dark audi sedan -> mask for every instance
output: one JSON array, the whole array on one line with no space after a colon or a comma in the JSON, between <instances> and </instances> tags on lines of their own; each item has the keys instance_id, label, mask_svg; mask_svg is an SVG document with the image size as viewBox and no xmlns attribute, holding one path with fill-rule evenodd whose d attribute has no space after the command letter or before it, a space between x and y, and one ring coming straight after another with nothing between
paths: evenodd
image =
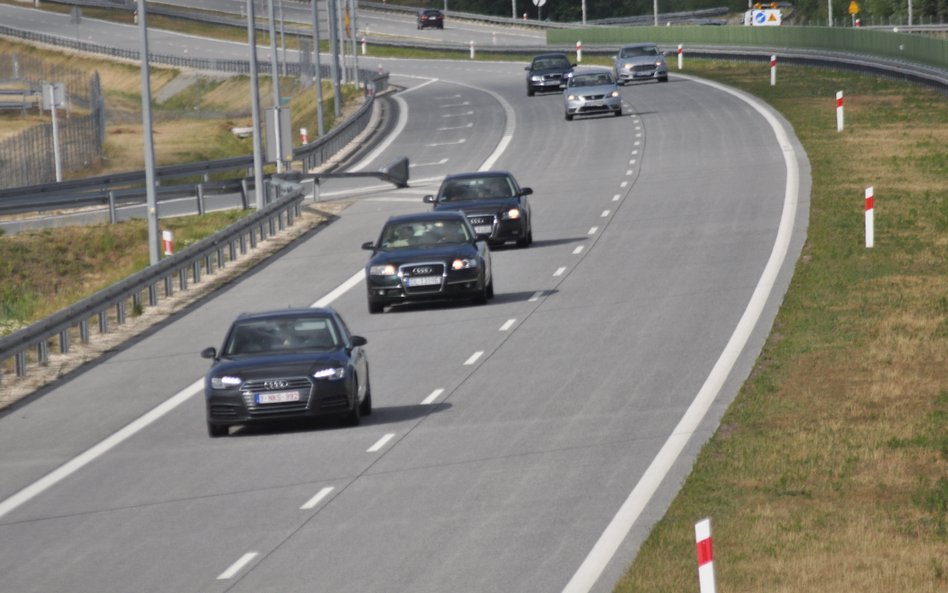
<instances>
[{"instance_id":1,"label":"dark audi sedan","mask_svg":"<svg viewBox=\"0 0 948 593\"><path fill-rule=\"evenodd\" d=\"M424 202L433 204L436 211L457 210L464 212L479 237L495 245L513 241L520 247L527 247L533 242L531 206L526 196L533 195L533 190L528 187L521 188L512 174L503 171L452 174L444 179L436 195L424 196Z\"/></svg>"},{"instance_id":2,"label":"dark audi sedan","mask_svg":"<svg viewBox=\"0 0 948 593\"><path fill-rule=\"evenodd\" d=\"M487 243L479 239L465 216L458 211L436 211L390 217L384 226L377 241L364 243L362 247L373 252L365 268L368 305L369 313L380 313L389 305L414 301L450 299L468 299L483 305L494 293L490 253Z\"/></svg>"},{"instance_id":3,"label":"dark audi sedan","mask_svg":"<svg viewBox=\"0 0 948 593\"><path fill-rule=\"evenodd\" d=\"M206 348L200 355L213 361L205 379L205 392L208 434L212 437L227 436L232 425L299 417L342 417L348 424L357 425L361 416L371 414L372 406L368 361L364 348L367 342L364 337L352 335L337 312L330 308L307 308L282 310L240 315L232 324L219 352L213 347Z\"/></svg>"}]
</instances>

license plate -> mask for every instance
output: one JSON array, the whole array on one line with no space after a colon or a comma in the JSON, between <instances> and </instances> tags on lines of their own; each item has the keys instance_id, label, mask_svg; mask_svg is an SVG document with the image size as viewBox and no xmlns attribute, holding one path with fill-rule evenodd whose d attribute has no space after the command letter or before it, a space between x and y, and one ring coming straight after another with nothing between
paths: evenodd
<instances>
[{"instance_id":1,"label":"license plate","mask_svg":"<svg viewBox=\"0 0 948 593\"><path fill-rule=\"evenodd\" d=\"M603 103L599 101L591 101L586 104L587 107L602 107Z\"/></svg>"},{"instance_id":2,"label":"license plate","mask_svg":"<svg viewBox=\"0 0 948 593\"><path fill-rule=\"evenodd\" d=\"M488 234L490 233L492 229L491 225L479 225L474 227L476 233L479 234Z\"/></svg>"},{"instance_id":3,"label":"license plate","mask_svg":"<svg viewBox=\"0 0 948 593\"><path fill-rule=\"evenodd\" d=\"M442 279L438 276L430 276L428 277L413 277L407 279L407 286L412 287L423 286L440 285Z\"/></svg>"},{"instance_id":4,"label":"license plate","mask_svg":"<svg viewBox=\"0 0 948 593\"><path fill-rule=\"evenodd\" d=\"M299 401L301 397L300 391L284 391L280 392L274 392L256 393L256 403L261 405L277 403L282 403Z\"/></svg>"}]
</instances>

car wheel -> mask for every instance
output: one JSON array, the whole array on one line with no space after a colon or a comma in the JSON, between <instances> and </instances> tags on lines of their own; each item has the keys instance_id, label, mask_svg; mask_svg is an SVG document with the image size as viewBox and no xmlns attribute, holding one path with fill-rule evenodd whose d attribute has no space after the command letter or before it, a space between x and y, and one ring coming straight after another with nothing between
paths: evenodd
<instances>
[{"instance_id":1,"label":"car wheel","mask_svg":"<svg viewBox=\"0 0 948 593\"><path fill-rule=\"evenodd\" d=\"M486 292L486 299L490 299L494 297L493 277L491 277L491 279L489 283L488 284Z\"/></svg>"},{"instance_id":2,"label":"car wheel","mask_svg":"<svg viewBox=\"0 0 948 593\"><path fill-rule=\"evenodd\" d=\"M573 115L566 113L565 116L565 120L568 121L572 121L573 119Z\"/></svg>"},{"instance_id":3,"label":"car wheel","mask_svg":"<svg viewBox=\"0 0 948 593\"><path fill-rule=\"evenodd\" d=\"M530 97L534 96L535 95L535 91L532 89L528 87L527 92L527 96Z\"/></svg>"},{"instance_id":4,"label":"car wheel","mask_svg":"<svg viewBox=\"0 0 948 593\"><path fill-rule=\"evenodd\" d=\"M370 300L368 303L368 310L370 314L378 314L382 313L384 309L384 305L381 303L374 302Z\"/></svg>"},{"instance_id":5,"label":"car wheel","mask_svg":"<svg viewBox=\"0 0 948 593\"><path fill-rule=\"evenodd\" d=\"M524 236L518 239L516 243L518 247L524 248L529 246L532 242L532 229L528 229Z\"/></svg>"},{"instance_id":6,"label":"car wheel","mask_svg":"<svg viewBox=\"0 0 948 593\"><path fill-rule=\"evenodd\" d=\"M209 422L207 424L207 429L209 437L214 438L228 436L229 432L229 425L223 425L213 424Z\"/></svg>"},{"instance_id":7,"label":"car wheel","mask_svg":"<svg viewBox=\"0 0 948 593\"><path fill-rule=\"evenodd\" d=\"M362 416L367 416L371 415L372 411L372 403L371 386L369 380L367 376L366 387L366 391L363 400L359 406L359 411Z\"/></svg>"},{"instance_id":8,"label":"car wheel","mask_svg":"<svg viewBox=\"0 0 948 593\"><path fill-rule=\"evenodd\" d=\"M614 112L614 116L619 117L623 116L622 115L622 111L621 108Z\"/></svg>"},{"instance_id":9,"label":"car wheel","mask_svg":"<svg viewBox=\"0 0 948 593\"><path fill-rule=\"evenodd\" d=\"M343 417L343 421L344 425L353 427L359 425L361 421L361 406L358 401L354 401L352 409Z\"/></svg>"},{"instance_id":10,"label":"car wheel","mask_svg":"<svg viewBox=\"0 0 948 593\"><path fill-rule=\"evenodd\" d=\"M472 300L475 305L482 305L486 304L489 297L489 290L492 290L492 285L491 287L489 282L483 286L481 290Z\"/></svg>"},{"instance_id":11,"label":"car wheel","mask_svg":"<svg viewBox=\"0 0 948 593\"><path fill-rule=\"evenodd\" d=\"M441 24L437 27L441 30L445 29L444 28L443 24Z\"/></svg>"},{"instance_id":12,"label":"car wheel","mask_svg":"<svg viewBox=\"0 0 948 593\"><path fill-rule=\"evenodd\" d=\"M668 77L666 76L659 78L659 82L668 82Z\"/></svg>"}]
</instances>

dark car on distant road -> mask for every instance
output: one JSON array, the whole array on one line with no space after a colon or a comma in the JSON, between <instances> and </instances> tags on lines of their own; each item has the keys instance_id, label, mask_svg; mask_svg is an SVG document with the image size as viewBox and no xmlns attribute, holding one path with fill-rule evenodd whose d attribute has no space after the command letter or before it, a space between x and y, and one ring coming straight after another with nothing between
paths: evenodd
<instances>
[{"instance_id":1,"label":"dark car on distant road","mask_svg":"<svg viewBox=\"0 0 948 593\"><path fill-rule=\"evenodd\" d=\"M533 242L531 205L526 197L534 193L530 187L521 188L513 175L505 171L455 173L445 177L436 195L424 196L424 202L433 204L436 211L455 210L463 211L479 237L494 245L515 241L518 246L527 247Z\"/></svg>"},{"instance_id":2,"label":"dark car on distant road","mask_svg":"<svg viewBox=\"0 0 948 593\"><path fill-rule=\"evenodd\" d=\"M441 10L435 9L420 9L417 13L417 29L433 28L444 29L444 15Z\"/></svg>"},{"instance_id":3,"label":"dark car on distant road","mask_svg":"<svg viewBox=\"0 0 948 593\"><path fill-rule=\"evenodd\" d=\"M219 351L213 347L206 348L200 355L213 361L205 379L207 429L210 437L228 436L230 426L289 418L340 417L352 425L358 424L361 416L372 414L372 404L368 362L364 347L368 343L365 338L351 333L337 312L329 307L280 310L240 315L232 324Z\"/></svg>"},{"instance_id":4,"label":"dark car on distant road","mask_svg":"<svg viewBox=\"0 0 948 593\"><path fill-rule=\"evenodd\" d=\"M534 96L535 92L556 91L565 88L567 80L575 66L564 53L548 53L535 56L529 65L525 67L527 96Z\"/></svg>"},{"instance_id":5,"label":"dark car on distant road","mask_svg":"<svg viewBox=\"0 0 948 593\"><path fill-rule=\"evenodd\" d=\"M494 293L490 251L486 241L480 240L463 214L455 211L437 211L393 216L386 222L377 241L364 243L362 248L373 252L365 268L368 309L371 314L381 313L386 306L405 302L454 299L468 299L477 304L484 304Z\"/></svg>"}]
</instances>

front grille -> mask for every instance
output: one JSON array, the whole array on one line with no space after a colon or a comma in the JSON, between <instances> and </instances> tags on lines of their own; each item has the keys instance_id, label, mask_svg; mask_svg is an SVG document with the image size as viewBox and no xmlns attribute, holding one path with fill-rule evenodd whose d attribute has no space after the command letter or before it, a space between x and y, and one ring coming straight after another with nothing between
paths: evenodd
<instances>
[{"instance_id":1,"label":"front grille","mask_svg":"<svg viewBox=\"0 0 948 593\"><path fill-rule=\"evenodd\" d=\"M237 409L235 406L214 404L210 406L210 415L215 418L226 417L237 417Z\"/></svg>"},{"instance_id":2,"label":"front grille","mask_svg":"<svg viewBox=\"0 0 948 593\"><path fill-rule=\"evenodd\" d=\"M446 265L442 262L423 262L412 264L400 265L399 274L405 293L410 294L436 293L442 291Z\"/></svg>"},{"instance_id":3,"label":"front grille","mask_svg":"<svg viewBox=\"0 0 948 593\"><path fill-rule=\"evenodd\" d=\"M595 95L585 95L583 96L584 100L589 101L595 101L604 99L607 96L603 94L597 94Z\"/></svg>"},{"instance_id":4,"label":"front grille","mask_svg":"<svg viewBox=\"0 0 948 593\"><path fill-rule=\"evenodd\" d=\"M641 72L654 70L656 66L649 64L645 64L641 65L636 65L631 69L635 72Z\"/></svg>"},{"instance_id":5,"label":"front grille","mask_svg":"<svg viewBox=\"0 0 948 593\"><path fill-rule=\"evenodd\" d=\"M562 74L558 73L553 73L555 74L547 74L543 75L544 80L562 80Z\"/></svg>"},{"instance_id":6,"label":"front grille","mask_svg":"<svg viewBox=\"0 0 948 593\"><path fill-rule=\"evenodd\" d=\"M248 412L254 415L265 415L271 413L305 410L309 407L313 387L313 383L308 377L272 377L274 378L258 379L247 381L241 388L241 394ZM261 393L291 391L300 391L300 399L296 401L261 404L256 403L256 394Z\"/></svg>"},{"instance_id":7,"label":"front grille","mask_svg":"<svg viewBox=\"0 0 948 593\"><path fill-rule=\"evenodd\" d=\"M477 215L473 216L468 216L468 219L472 226L493 225L495 221L495 217L492 215Z\"/></svg>"}]
</instances>

